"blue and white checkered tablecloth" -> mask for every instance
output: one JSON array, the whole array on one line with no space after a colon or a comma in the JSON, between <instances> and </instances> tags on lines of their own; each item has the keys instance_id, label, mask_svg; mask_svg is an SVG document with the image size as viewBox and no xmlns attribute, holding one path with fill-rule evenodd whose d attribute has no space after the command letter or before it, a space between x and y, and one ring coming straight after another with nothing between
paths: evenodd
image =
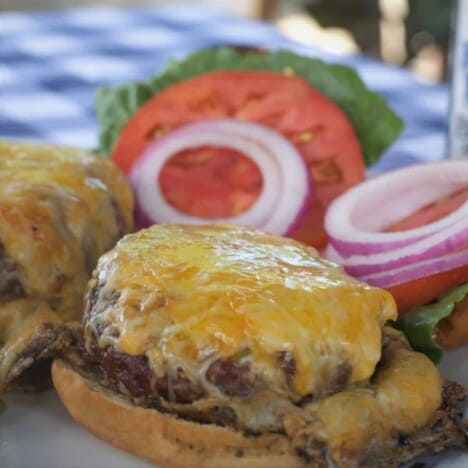
<instances>
[{"instance_id":1,"label":"blue and white checkered tablecloth","mask_svg":"<svg viewBox=\"0 0 468 468\"><path fill-rule=\"evenodd\" d=\"M93 100L97 85L120 83L147 77L162 69L170 58L181 57L194 49L222 44L250 44L275 48L289 48L305 55L317 56L326 60L343 62L355 67L369 86L386 96L390 104L405 120L406 128L402 136L387 152L376 167L380 170L387 169L414 162L442 158L445 152L448 105L448 90L444 85L431 86L420 83L407 71L360 56L341 58L329 56L320 51L296 44L283 38L277 30L269 25L227 15L220 11L200 6L170 5L161 7L118 8L114 7L89 8L41 13L27 13L11 12L0 13L0 137L48 141L91 148L97 145L97 130Z\"/></svg>"}]
</instances>

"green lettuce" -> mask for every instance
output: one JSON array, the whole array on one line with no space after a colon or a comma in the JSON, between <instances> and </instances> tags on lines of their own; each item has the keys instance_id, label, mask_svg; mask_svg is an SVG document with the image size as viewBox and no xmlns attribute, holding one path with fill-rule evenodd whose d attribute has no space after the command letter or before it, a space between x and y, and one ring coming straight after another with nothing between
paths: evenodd
<instances>
[{"instance_id":1,"label":"green lettuce","mask_svg":"<svg viewBox=\"0 0 468 468\"><path fill-rule=\"evenodd\" d=\"M402 314L394 324L394 326L404 332L413 348L425 354L436 364L441 360L443 354L443 350L434 340L434 330L439 321L449 316L453 311L456 304L464 299L468 293L468 283L459 287L442 296L437 300L428 305L419 307L408 313Z\"/></svg>"},{"instance_id":2,"label":"green lettuce","mask_svg":"<svg viewBox=\"0 0 468 468\"><path fill-rule=\"evenodd\" d=\"M275 51L264 54L242 53L228 47L212 49L203 49L192 54L183 60L171 62L163 72L147 80L114 87L102 87L98 89L96 97L96 110L100 128L99 143L99 153L108 157L111 153L119 135L125 125L141 106L152 97L171 85L208 72L219 70L265 70L282 72L286 69L292 69L296 75L302 77L339 106L349 118L360 141L366 165L374 164L386 148L398 137L404 126L403 122L387 104L384 98L378 94L367 89L357 73L351 68L343 65L329 64L317 59L300 56L288 51Z\"/></svg>"}]
</instances>

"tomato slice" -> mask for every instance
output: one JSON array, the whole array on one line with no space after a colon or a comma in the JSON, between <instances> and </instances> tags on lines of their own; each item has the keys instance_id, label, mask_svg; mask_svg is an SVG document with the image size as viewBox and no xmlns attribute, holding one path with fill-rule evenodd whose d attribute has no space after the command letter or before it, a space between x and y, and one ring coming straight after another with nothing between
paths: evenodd
<instances>
[{"instance_id":1,"label":"tomato slice","mask_svg":"<svg viewBox=\"0 0 468 468\"><path fill-rule=\"evenodd\" d=\"M112 160L127 174L149 142L180 126L200 120L219 118L235 118L262 124L274 129L290 140L297 148L303 157L315 183L315 198L310 210L291 237L319 247L325 245L326 237L323 227L323 219L326 208L333 199L365 178L365 168L360 145L353 128L344 113L332 102L301 78L268 71L220 71L206 74L168 87L141 107L123 129L112 155ZM202 163L196 167L180 169L177 158L172 158L161 173L160 180L166 198L173 204L175 199L179 200L177 208L194 213L193 205L201 205L188 200L180 202L180 196L172 193L180 190L179 184L170 183L165 178L174 172L174 166L178 166L178 181L185 172L185 189L194 197L199 189L200 171L205 170L205 193L219 191L220 183L233 191L232 180L226 172L221 177L213 168L216 164L215 159L226 155L226 148L193 148ZM241 155L230 154L230 164L238 168L242 165L243 177L257 180L252 186L256 188L234 194L227 209L222 206L227 197L219 197L211 203L211 208L205 203L201 212L208 218L217 218L219 213L227 214L226 210L232 214L258 195L258 177L249 173L256 169L247 170L240 162ZM248 200L241 203L239 198Z\"/></svg>"},{"instance_id":2,"label":"tomato slice","mask_svg":"<svg viewBox=\"0 0 468 468\"><path fill-rule=\"evenodd\" d=\"M442 294L464 283L468 282L468 265L462 267L432 275L420 278L416 280L386 288L393 296L397 304L399 313L405 313L418 306L426 304L437 298Z\"/></svg>"},{"instance_id":3,"label":"tomato slice","mask_svg":"<svg viewBox=\"0 0 468 468\"><path fill-rule=\"evenodd\" d=\"M260 194L263 185L261 172L254 162L245 156L231 149L225 148L202 147L191 150L186 150L176 154L163 167L160 173L158 182L166 200L173 206L183 212L200 218L213 219L237 215L247 210L255 201Z\"/></svg>"}]
</instances>

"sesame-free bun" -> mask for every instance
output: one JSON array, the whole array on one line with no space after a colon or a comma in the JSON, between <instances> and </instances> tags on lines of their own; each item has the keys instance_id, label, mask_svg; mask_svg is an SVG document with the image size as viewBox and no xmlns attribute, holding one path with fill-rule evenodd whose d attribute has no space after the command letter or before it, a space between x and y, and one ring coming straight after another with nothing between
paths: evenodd
<instances>
[{"instance_id":1,"label":"sesame-free bun","mask_svg":"<svg viewBox=\"0 0 468 468\"><path fill-rule=\"evenodd\" d=\"M217 426L187 421L155 410L138 407L85 378L73 370L63 361L55 360L52 367L52 377L55 388L64 405L72 416L79 424L99 438L117 447L156 464L160 467L189 468L240 468L244 467L255 468L292 468L304 466L303 462L294 452L289 442L283 435L269 434L254 438L247 438L243 433Z\"/></svg>"}]
</instances>

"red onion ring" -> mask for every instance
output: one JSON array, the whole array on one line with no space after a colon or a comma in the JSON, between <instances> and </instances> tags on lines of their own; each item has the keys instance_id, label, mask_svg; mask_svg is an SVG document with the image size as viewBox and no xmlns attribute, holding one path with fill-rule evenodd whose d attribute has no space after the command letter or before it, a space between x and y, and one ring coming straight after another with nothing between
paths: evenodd
<instances>
[{"instance_id":1,"label":"red onion ring","mask_svg":"<svg viewBox=\"0 0 468 468\"><path fill-rule=\"evenodd\" d=\"M345 258L341 256L331 244L332 243L328 243L323 253L323 256L327 259L331 261L340 265L344 265L345 261Z\"/></svg>"},{"instance_id":2,"label":"red onion ring","mask_svg":"<svg viewBox=\"0 0 468 468\"><path fill-rule=\"evenodd\" d=\"M333 202L325 216L325 227L330 237L330 242L324 254L327 258L343 265L348 273L374 286L388 287L453 269L468 264L468 200L458 209L437 221L415 229L397 232L374 232L397 222L440 198L457 192L468 187L468 161L443 161L404 168L372 179L351 189Z\"/></svg>"},{"instance_id":3,"label":"red onion ring","mask_svg":"<svg viewBox=\"0 0 468 468\"><path fill-rule=\"evenodd\" d=\"M361 280L366 282L373 286L385 288L415 280L424 277L440 273L464 266L468 264L468 249L464 250L440 257L434 258L388 271L360 277Z\"/></svg>"},{"instance_id":4,"label":"red onion ring","mask_svg":"<svg viewBox=\"0 0 468 468\"><path fill-rule=\"evenodd\" d=\"M159 172L167 161L175 154L185 149L208 145L226 147L236 150L250 157L258 165L263 177L262 193L249 209L237 216L216 219L214 222L250 225L278 234L286 234L293 230L311 203L312 187L307 168L299 152L285 137L268 127L233 119L221 119L193 123L175 130L153 143L151 143L135 164L130 174L130 181L136 195L137 203L137 220L141 226L156 223L202 224L209 220L185 214L170 205L166 200L157 182Z\"/></svg>"},{"instance_id":5,"label":"red onion ring","mask_svg":"<svg viewBox=\"0 0 468 468\"><path fill-rule=\"evenodd\" d=\"M347 258L345 262L346 266L346 271L352 275L360 276L385 271L412 263L441 256L455 251L468 246L468 223L467 219L462 219L451 226L406 246L387 252L373 254L369 256L361 255L353 255Z\"/></svg>"},{"instance_id":6,"label":"red onion ring","mask_svg":"<svg viewBox=\"0 0 468 468\"><path fill-rule=\"evenodd\" d=\"M444 161L435 163L429 163L412 166L378 176L350 189L331 204L325 218L325 227L330 238L330 242L344 258L356 254L365 255L391 251L422 239L443 229L448 228L458 221L468 216L468 202L450 215L435 222L418 228L400 232L378 232L381 230L413 213L426 205L467 186L468 182L468 161Z\"/></svg>"}]
</instances>

